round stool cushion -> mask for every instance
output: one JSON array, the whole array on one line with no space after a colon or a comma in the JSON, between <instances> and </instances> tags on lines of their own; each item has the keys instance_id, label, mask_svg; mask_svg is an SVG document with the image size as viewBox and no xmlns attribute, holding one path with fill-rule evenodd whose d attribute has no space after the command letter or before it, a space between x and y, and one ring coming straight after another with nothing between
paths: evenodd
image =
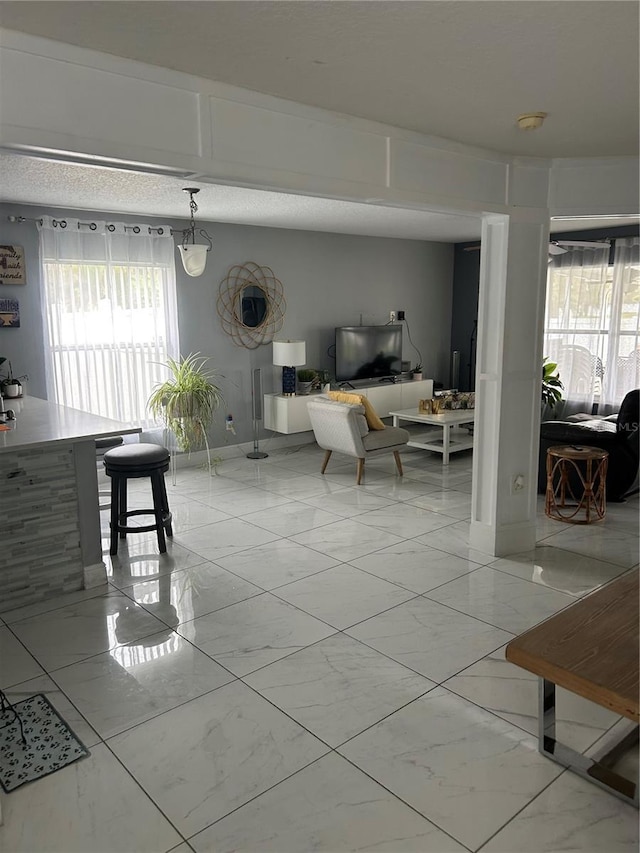
<instances>
[{"instance_id":1,"label":"round stool cushion","mask_svg":"<svg viewBox=\"0 0 640 853\"><path fill-rule=\"evenodd\" d=\"M122 436L107 436L107 437L95 439L95 445L97 451L107 450L114 447L122 445L124 440L123 440Z\"/></svg>"},{"instance_id":2,"label":"round stool cushion","mask_svg":"<svg viewBox=\"0 0 640 853\"><path fill-rule=\"evenodd\" d=\"M105 468L120 471L126 471L130 469L138 469L146 467L155 468L169 462L170 452L164 447L159 445L147 443L139 443L135 444L125 444L108 450L104 455Z\"/></svg>"}]
</instances>

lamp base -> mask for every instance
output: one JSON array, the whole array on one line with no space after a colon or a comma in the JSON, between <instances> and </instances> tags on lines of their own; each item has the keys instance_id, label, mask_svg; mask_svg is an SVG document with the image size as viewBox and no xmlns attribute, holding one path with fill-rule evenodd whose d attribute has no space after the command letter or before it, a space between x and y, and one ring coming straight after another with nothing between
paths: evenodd
<instances>
[{"instance_id":1,"label":"lamp base","mask_svg":"<svg viewBox=\"0 0 640 853\"><path fill-rule=\"evenodd\" d=\"M283 396L295 396L296 390L296 368L292 366L282 366L282 392Z\"/></svg>"},{"instance_id":2,"label":"lamp base","mask_svg":"<svg viewBox=\"0 0 640 853\"><path fill-rule=\"evenodd\" d=\"M251 459L263 459L268 457L267 453L259 451L254 451L246 454L246 458Z\"/></svg>"}]
</instances>

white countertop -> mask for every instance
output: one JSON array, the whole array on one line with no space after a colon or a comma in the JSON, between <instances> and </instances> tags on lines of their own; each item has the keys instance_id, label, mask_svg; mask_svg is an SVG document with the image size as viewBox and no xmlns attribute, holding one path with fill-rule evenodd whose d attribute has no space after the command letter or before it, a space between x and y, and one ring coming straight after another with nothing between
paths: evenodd
<instances>
[{"instance_id":1,"label":"white countertop","mask_svg":"<svg viewBox=\"0 0 640 853\"><path fill-rule=\"evenodd\" d=\"M7 398L3 400L5 409L13 409L17 419L4 422L10 429L6 431L0 431L0 453L25 448L35 448L57 443L75 443L80 440L88 440L111 435L135 434L140 432L142 428L52 403L35 397Z\"/></svg>"}]
</instances>

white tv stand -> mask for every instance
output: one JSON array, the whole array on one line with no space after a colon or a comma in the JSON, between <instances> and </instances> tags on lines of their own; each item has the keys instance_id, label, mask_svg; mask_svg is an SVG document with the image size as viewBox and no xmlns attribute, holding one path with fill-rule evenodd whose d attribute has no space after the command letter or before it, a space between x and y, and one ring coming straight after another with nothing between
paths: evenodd
<instances>
[{"instance_id":1,"label":"white tv stand","mask_svg":"<svg viewBox=\"0 0 640 853\"><path fill-rule=\"evenodd\" d=\"M344 387L344 391L365 395L381 418L389 417L391 411L404 409L417 408L419 399L427 399L433 397L433 380L411 380L393 383L378 383L370 386L350 388ZM265 394L264 399L264 425L267 429L286 434L302 432L312 430L307 410L307 402L313 395L299 395L292 397L286 397L281 394Z\"/></svg>"}]
</instances>

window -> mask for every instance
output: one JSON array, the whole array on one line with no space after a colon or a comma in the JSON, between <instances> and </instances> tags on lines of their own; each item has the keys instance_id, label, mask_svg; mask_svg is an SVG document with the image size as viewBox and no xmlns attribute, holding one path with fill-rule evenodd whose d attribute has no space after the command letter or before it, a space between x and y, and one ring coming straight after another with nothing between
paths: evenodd
<instances>
[{"instance_id":1,"label":"window","mask_svg":"<svg viewBox=\"0 0 640 853\"><path fill-rule=\"evenodd\" d=\"M616 239L613 265L609 265L609 248L577 248L564 255L556 256L549 270L545 322L544 355L557 362L566 400L589 412L594 404L618 405L628 390L640 386L640 240L636 238Z\"/></svg>"},{"instance_id":2,"label":"window","mask_svg":"<svg viewBox=\"0 0 640 853\"><path fill-rule=\"evenodd\" d=\"M47 330L47 385L49 398L58 403L122 421L151 425L145 402L162 373L161 363L178 352L174 246L169 227L127 226L121 223L87 223L74 220L57 220L45 217L40 228L40 246L43 275L43 299Z\"/></svg>"}]
</instances>

